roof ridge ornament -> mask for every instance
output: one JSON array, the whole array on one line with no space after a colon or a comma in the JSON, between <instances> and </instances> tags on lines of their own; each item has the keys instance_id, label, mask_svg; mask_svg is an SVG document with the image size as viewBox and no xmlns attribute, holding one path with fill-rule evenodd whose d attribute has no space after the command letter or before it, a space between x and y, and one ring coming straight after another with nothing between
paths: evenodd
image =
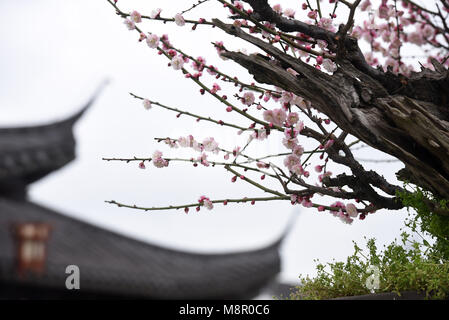
<instances>
[{"instance_id":1,"label":"roof ridge ornament","mask_svg":"<svg viewBox=\"0 0 449 320\"><path fill-rule=\"evenodd\" d=\"M106 79L97 88L86 104L77 112L65 120L59 121L44 125L12 128L0 128L0 195L3 196L25 195L24 190L27 185L40 179L52 172L59 169L75 159L75 141L73 133L73 126L76 122L94 103L108 82Z\"/></svg>"}]
</instances>

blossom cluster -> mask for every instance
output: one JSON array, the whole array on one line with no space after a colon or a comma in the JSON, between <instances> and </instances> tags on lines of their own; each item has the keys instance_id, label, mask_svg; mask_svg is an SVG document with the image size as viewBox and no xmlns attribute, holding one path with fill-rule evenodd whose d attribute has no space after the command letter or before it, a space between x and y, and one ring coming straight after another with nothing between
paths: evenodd
<instances>
[{"instance_id":1,"label":"blossom cluster","mask_svg":"<svg viewBox=\"0 0 449 320\"><path fill-rule=\"evenodd\" d=\"M163 140L172 148L191 148L201 154L186 160L208 167L214 162L208 159L208 153L223 153L224 160L229 160L231 153L235 158L226 164L226 168L241 165L253 165L249 170L262 173L260 179L270 178L280 180L285 191L290 182L309 187L312 191L303 195L299 192L286 193L292 204L300 204L308 208L314 207L319 211L328 211L346 223L352 223L355 218L365 219L367 213L375 211L374 207L362 201L364 208L357 208L354 204L338 201L326 206L311 202L314 195L325 195L336 197L345 192L341 187L326 187L325 182L335 176L328 168L329 154L338 142L329 128L332 122L314 109L312 104L305 98L278 87L267 88L255 83L244 83L236 77L230 76L216 66L209 64L203 56L194 57L170 44L168 35L145 34L135 25L142 22L142 15L135 10L124 16L127 29L139 31L139 41L145 40L147 46L169 60L168 66L177 71L200 86L200 94L210 94L223 104L227 113L236 112L252 122L248 127L232 126L238 129L238 134L249 132L249 142L274 139L285 148L285 152L259 159L253 158L244 153L245 147L238 146L231 150L220 149L214 137L209 137L199 142L191 135L174 139L168 138ZM349 30L351 36L367 43L371 49L365 53L366 61L373 66L381 65L386 70L408 76L415 67L406 63L403 53L405 44L412 44L435 52L434 57L441 58L442 33L435 25L428 22L432 15L424 10L419 10L407 1L376 0L363 0L358 9L368 18ZM324 40L316 39L299 32L295 34L282 32L272 22L256 23L250 19L253 10L241 1L221 1L233 17L233 25L287 52L291 52L293 58L299 59L324 72L331 75L339 71L335 49ZM305 14L305 22L331 32L337 32L337 16L335 8L326 16L318 5L313 8L310 1L302 3L299 10L284 8L279 4L272 5L274 12L284 18L295 19L301 9ZM188 20L180 12L173 17L163 18L161 9L155 9L149 14L150 19L174 22L179 28L193 23L192 31L199 25L212 23L204 19ZM180 160L163 158L161 151L156 151L151 159L156 168L168 167L169 161ZM219 40L213 43L219 57L225 60L226 49L223 41ZM199 120L212 121L221 126L229 124L219 120L193 115L187 112L180 112L177 117L184 113ZM198 202L197 211L202 205L211 210L214 202L202 195ZM233 172L232 182L236 182L238 178L257 184L245 175ZM317 148L305 149L305 138L313 138ZM149 110L156 104L142 97L143 108ZM287 68L290 77L302 77L295 69ZM281 159L279 166L269 159L270 157ZM235 91L231 94L224 94L232 84ZM310 134L315 130L321 131L319 138ZM336 8L340 1L329 0ZM241 157L245 157L245 162L236 162ZM144 170L145 166L142 161L138 166ZM263 191L267 192L267 188L261 187Z\"/></svg>"}]
</instances>

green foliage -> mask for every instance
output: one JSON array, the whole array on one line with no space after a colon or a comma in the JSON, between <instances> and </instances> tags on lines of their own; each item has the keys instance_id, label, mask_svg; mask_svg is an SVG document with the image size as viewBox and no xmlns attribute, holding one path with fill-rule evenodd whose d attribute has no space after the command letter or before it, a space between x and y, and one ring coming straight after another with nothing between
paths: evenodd
<instances>
[{"instance_id":1,"label":"green foliage","mask_svg":"<svg viewBox=\"0 0 449 320\"><path fill-rule=\"evenodd\" d=\"M421 237L422 241L410 240L410 233L402 233L400 242L395 241L379 252L374 239L368 239L366 246L366 250L362 250L354 241L354 253L347 258L346 262L334 262L325 264L317 263L317 276L313 278L300 276L302 285L290 295L289 299L329 299L348 296L362 295L371 293L392 292L399 294L405 291L414 291L426 294L426 298L437 299L449 299L449 216L440 214L433 211L449 212L449 200L439 199L431 193L420 188L406 184L405 188L412 188L412 192L407 191L396 194L408 210L409 216L405 223L412 233ZM379 287L371 292L366 280L373 277L373 266L378 268Z\"/></svg>"},{"instance_id":2,"label":"green foliage","mask_svg":"<svg viewBox=\"0 0 449 320\"><path fill-rule=\"evenodd\" d=\"M373 273L369 271L371 266L379 267L379 288L374 292L395 292L399 294L404 291L413 291L425 293L427 298L438 299L449 298L449 261L445 261L439 256L424 254L422 250L423 245L415 241L410 241L408 234L402 233L402 243L392 243L379 253L374 239L367 240L365 252L354 242L354 253L344 262L337 262L317 265L317 274L316 278L300 277L302 285L290 295L289 299L328 299L347 296L362 295L371 293L366 284L368 279Z\"/></svg>"},{"instance_id":3,"label":"green foliage","mask_svg":"<svg viewBox=\"0 0 449 320\"><path fill-rule=\"evenodd\" d=\"M432 237L435 242L431 250L443 256L447 261L449 258L449 216L442 215L434 212L431 209L431 204L443 210L448 210L449 201L444 199L438 199L431 193L415 186L414 192L398 192L398 196L401 200L408 210L413 209L416 211L416 215L405 223L414 233L419 231Z\"/></svg>"}]
</instances>

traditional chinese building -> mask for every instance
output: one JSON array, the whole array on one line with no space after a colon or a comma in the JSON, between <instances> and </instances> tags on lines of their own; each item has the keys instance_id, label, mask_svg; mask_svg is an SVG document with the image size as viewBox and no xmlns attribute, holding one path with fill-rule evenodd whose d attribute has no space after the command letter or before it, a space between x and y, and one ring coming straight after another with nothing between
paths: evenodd
<instances>
[{"instance_id":1,"label":"traditional chinese building","mask_svg":"<svg viewBox=\"0 0 449 320\"><path fill-rule=\"evenodd\" d=\"M257 250L224 254L195 254L170 249L135 240L70 217L27 200L27 185L64 166L75 158L75 141L72 127L93 102L94 98L81 111L64 121L40 126L0 129L0 299L23 298L27 299L60 298L66 299L93 298L208 299L250 298L255 296L273 280L280 270L279 246L281 239L267 247ZM68 290L66 286L66 267L74 264L80 269L80 290Z\"/></svg>"}]
</instances>

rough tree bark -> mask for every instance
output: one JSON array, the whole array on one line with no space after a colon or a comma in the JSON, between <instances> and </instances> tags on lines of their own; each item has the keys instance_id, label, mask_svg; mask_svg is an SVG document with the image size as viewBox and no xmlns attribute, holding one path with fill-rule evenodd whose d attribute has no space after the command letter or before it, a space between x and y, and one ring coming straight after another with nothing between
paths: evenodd
<instances>
[{"instance_id":1,"label":"rough tree bark","mask_svg":"<svg viewBox=\"0 0 449 320\"><path fill-rule=\"evenodd\" d=\"M335 61L339 69L331 76L285 53L266 42L249 34L240 28L226 24L215 18L214 24L227 33L253 44L265 52L266 56L257 54L249 55L228 51L223 54L248 70L258 82L274 85L308 99L316 109L325 114L343 130L375 148L395 157L404 163L405 168L397 173L399 179L409 181L432 192L439 197L449 199L449 72L436 60L431 61L436 71L424 68L418 73L414 73L409 77L394 74L390 71L385 72L380 68L373 68L367 64L355 38L346 35L347 27L342 25L339 32L335 33L291 19L284 18L275 13L265 0L243 0L252 6L254 13L246 18L254 20L275 23L277 28L286 32L298 31L317 39L325 40L337 53ZM293 68L299 74L295 76L285 70Z\"/></svg>"}]
</instances>

